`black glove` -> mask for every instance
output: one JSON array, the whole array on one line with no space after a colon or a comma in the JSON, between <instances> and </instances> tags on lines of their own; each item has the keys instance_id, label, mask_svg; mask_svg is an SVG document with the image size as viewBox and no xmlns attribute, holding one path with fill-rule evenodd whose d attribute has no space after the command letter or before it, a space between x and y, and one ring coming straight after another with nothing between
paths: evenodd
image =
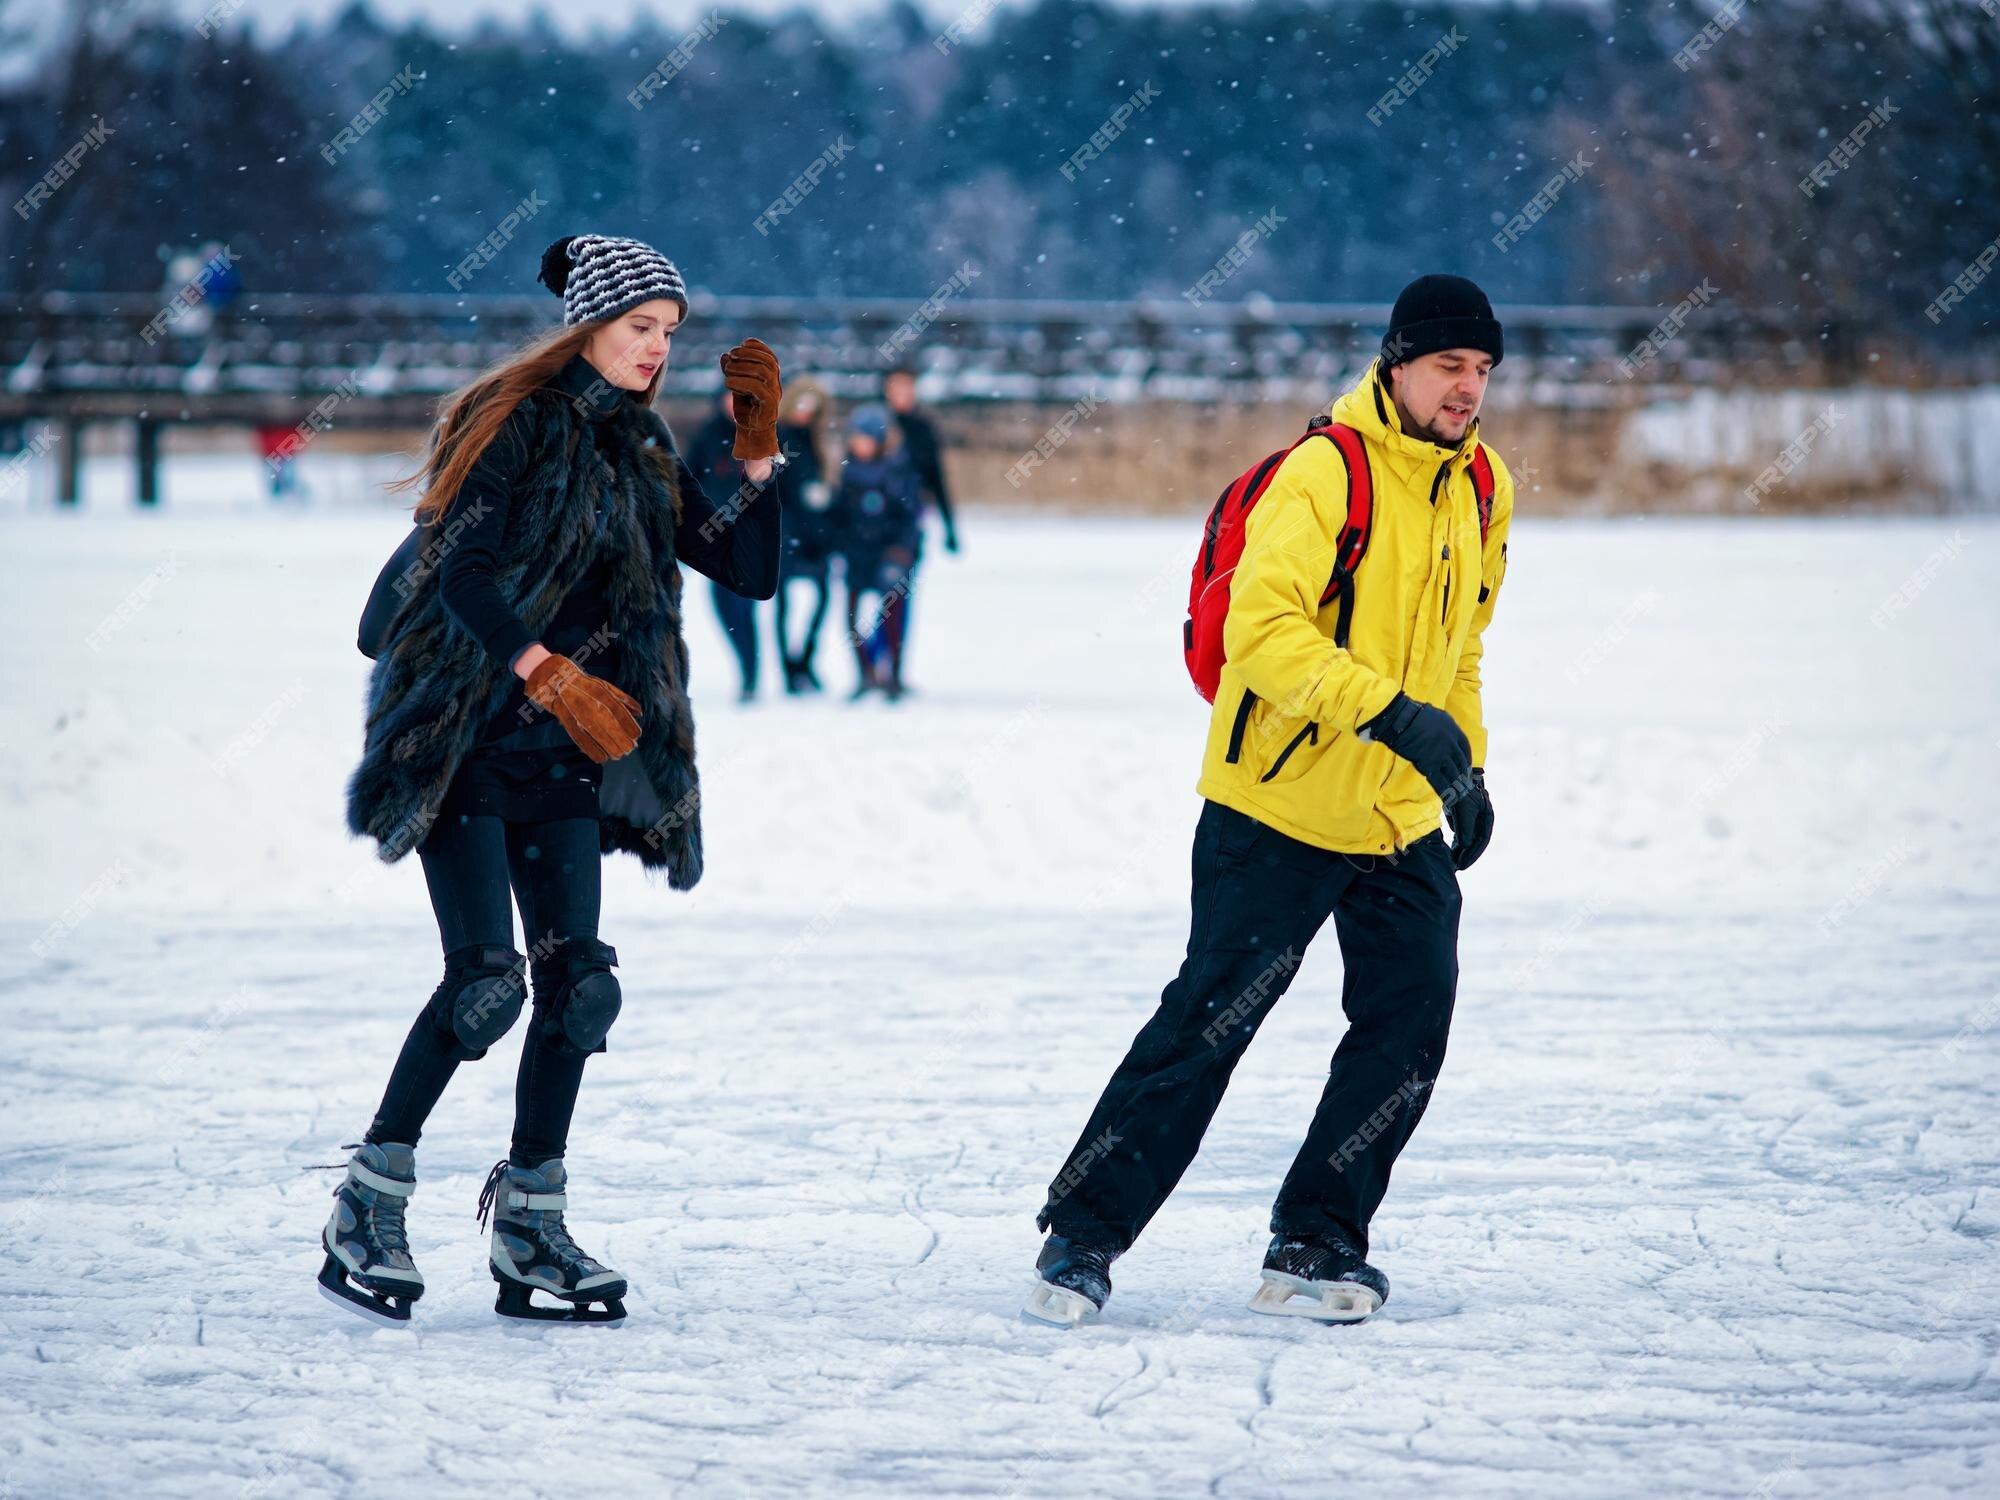
<instances>
[{"instance_id":1,"label":"black glove","mask_svg":"<svg viewBox=\"0 0 2000 1500\"><path fill-rule=\"evenodd\" d=\"M1471 771L1459 797L1445 801L1445 808L1452 832L1452 857L1455 869L1465 871L1481 856L1491 839L1494 823L1493 804L1484 784L1483 769L1476 768Z\"/></svg>"},{"instance_id":2,"label":"black glove","mask_svg":"<svg viewBox=\"0 0 2000 1500\"><path fill-rule=\"evenodd\" d=\"M1399 693L1379 715L1358 727L1359 737L1381 743L1414 765L1448 806L1454 801L1472 774L1470 745L1463 732L1447 712Z\"/></svg>"}]
</instances>

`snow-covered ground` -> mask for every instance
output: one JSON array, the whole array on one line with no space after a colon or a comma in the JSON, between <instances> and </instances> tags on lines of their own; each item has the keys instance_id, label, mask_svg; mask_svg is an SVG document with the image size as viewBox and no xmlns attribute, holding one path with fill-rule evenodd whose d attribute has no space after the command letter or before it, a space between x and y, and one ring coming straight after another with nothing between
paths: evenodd
<instances>
[{"instance_id":1,"label":"snow-covered ground","mask_svg":"<svg viewBox=\"0 0 2000 1500\"><path fill-rule=\"evenodd\" d=\"M1374 1230L1395 1297L1373 1323L1334 1330L1249 1313L1269 1199L1299 1139L1339 1031L1337 950L1322 943L1240 1069L1194 1171L1129 1257L1103 1322L1065 1336L1018 1320L1040 1195L1108 1070L1179 960L1202 709L1180 673L1177 632L1194 524L968 520L966 556L929 563L916 602L915 697L898 708L785 701L738 709L702 583L692 591L710 874L686 897L610 863L603 934L619 948L626 1012L587 1075L571 1148L576 1230L635 1283L625 1328L526 1330L496 1323L473 1198L508 1137L512 1043L461 1073L422 1143L413 1246L432 1286L409 1333L382 1332L326 1306L311 1285L335 1162L368 1121L399 1037L436 980L437 941L415 859L384 868L341 827L366 666L351 644L361 596L403 527L392 513L177 506L5 516L0 754L7 1035L0 1112L0 1495L1380 1495L1659 1496L1993 1494L2000 1485L2000 1142L2000 525L1993 521L1520 523L1487 663L1497 841L1466 881L1463 974L1450 1060ZM831 687L849 682L836 633L821 650Z\"/></svg>"}]
</instances>

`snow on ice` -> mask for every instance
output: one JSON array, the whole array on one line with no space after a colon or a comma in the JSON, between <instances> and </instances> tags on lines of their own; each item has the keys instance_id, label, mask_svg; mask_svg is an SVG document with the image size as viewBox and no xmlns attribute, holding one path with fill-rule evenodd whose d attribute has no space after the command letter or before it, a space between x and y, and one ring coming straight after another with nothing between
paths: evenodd
<instances>
[{"instance_id":1,"label":"snow on ice","mask_svg":"<svg viewBox=\"0 0 2000 1500\"><path fill-rule=\"evenodd\" d=\"M830 700L737 707L703 581L690 581L710 872L686 898L610 862L603 933L620 951L626 1011L586 1078L570 1155L578 1237L634 1282L621 1330L498 1326L473 1201L509 1130L513 1043L460 1072L420 1147L412 1245L431 1286L406 1334L331 1310L312 1286L340 1143L357 1140L440 956L416 860L385 868L341 826L367 666L351 645L361 596L402 528L388 511L173 507L6 516L7 691L0 701L9 1065L0 1074L0 1495L41 1496L774 1495L1847 1495L1994 1494L2000 1063L2000 526L1992 520L1522 522L1486 665L1498 836L1468 890L1452 1053L1374 1230L1393 1300L1355 1330L1260 1319L1249 1312L1270 1198L1298 1142L1339 1030L1337 950L1323 940L1245 1061L1187 1182L1127 1258L1102 1322L1066 1335L1020 1321L1038 1202L1104 1077L1179 960L1203 708L1182 678L1177 629L1193 523L969 519L966 556L929 563L914 602L913 700L850 709L838 633L821 647Z\"/></svg>"}]
</instances>

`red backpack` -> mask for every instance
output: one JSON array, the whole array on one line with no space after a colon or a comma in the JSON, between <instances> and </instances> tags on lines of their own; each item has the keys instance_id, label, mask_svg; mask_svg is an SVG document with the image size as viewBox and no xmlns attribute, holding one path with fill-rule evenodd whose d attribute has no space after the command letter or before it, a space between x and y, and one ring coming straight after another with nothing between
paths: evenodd
<instances>
[{"instance_id":1,"label":"red backpack","mask_svg":"<svg viewBox=\"0 0 2000 1500\"><path fill-rule=\"evenodd\" d=\"M1262 459L1225 488L1208 517L1201 548L1194 563L1183 641L1186 666L1201 697L1213 703L1225 657L1224 626L1230 600L1230 583L1243 551L1247 517L1266 491L1279 466L1295 448L1320 436L1332 441L1342 457L1348 477L1348 517L1337 540L1334 570L1320 601L1321 606L1340 596L1333 641L1346 647L1353 611L1353 575L1366 551L1372 528L1372 475L1362 434L1322 413L1313 417L1305 434L1297 442ZM1494 488L1492 468L1484 447L1476 444L1471 466L1483 543L1489 526Z\"/></svg>"}]
</instances>

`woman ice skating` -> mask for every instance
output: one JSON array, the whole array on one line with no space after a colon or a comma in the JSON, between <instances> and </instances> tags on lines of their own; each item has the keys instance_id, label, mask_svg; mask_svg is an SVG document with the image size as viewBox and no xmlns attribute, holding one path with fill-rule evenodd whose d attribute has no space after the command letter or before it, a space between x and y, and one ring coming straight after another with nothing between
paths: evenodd
<instances>
[{"instance_id":1,"label":"woman ice skating","mask_svg":"<svg viewBox=\"0 0 2000 1500\"><path fill-rule=\"evenodd\" d=\"M325 1228L321 1288L362 1313L400 1324L424 1290L404 1228L421 1128L460 1062L482 1058L533 1001L517 1070L513 1140L480 1195L480 1219L492 1218L490 1266L503 1316L593 1323L622 1319L626 1279L585 1254L565 1228L567 1139L585 1059L601 1050L622 1003L614 949L598 936L601 854L629 851L679 890L694 886L703 867L680 563L748 596L768 599L775 589L781 538L778 505L763 494L775 470L780 374L775 354L753 338L721 356L746 480L741 495L711 497L692 476L651 404L688 302L680 272L660 251L635 240L589 234L560 239L543 254L540 279L564 300L564 322L450 400L433 433L417 517L435 524L424 567L397 578L404 590L370 681L363 755L347 786L349 828L377 840L385 862L417 848L439 927L445 974L412 1026ZM521 915L528 953L514 949L510 886ZM554 1307L532 1301L535 1288L559 1299Z\"/></svg>"}]
</instances>

